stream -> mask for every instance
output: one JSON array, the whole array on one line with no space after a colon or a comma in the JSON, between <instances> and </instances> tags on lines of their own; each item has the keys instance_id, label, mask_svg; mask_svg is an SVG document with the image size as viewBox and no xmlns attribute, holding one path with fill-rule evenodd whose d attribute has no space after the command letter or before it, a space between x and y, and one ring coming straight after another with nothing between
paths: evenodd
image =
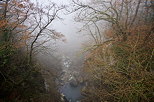
<instances>
[{"instance_id":1,"label":"stream","mask_svg":"<svg viewBox=\"0 0 154 102\"><path fill-rule=\"evenodd\" d=\"M78 102L82 99L81 90L83 86L81 85L76 86L78 87L73 87L69 84L71 83L66 83L66 84L62 86L60 92L61 90L61 94L62 92L66 98L69 102Z\"/></svg>"},{"instance_id":2,"label":"stream","mask_svg":"<svg viewBox=\"0 0 154 102\"><path fill-rule=\"evenodd\" d=\"M60 78L61 84L59 88L61 94L64 95L64 96L67 100L69 102L80 102L80 101L82 98L81 91L84 85L83 79L80 74L82 73L79 72L79 68L74 68L77 66L73 65L73 61L67 56L63 56L63 68L62 73L63 73Z\"/></svg>"}]
</instances>

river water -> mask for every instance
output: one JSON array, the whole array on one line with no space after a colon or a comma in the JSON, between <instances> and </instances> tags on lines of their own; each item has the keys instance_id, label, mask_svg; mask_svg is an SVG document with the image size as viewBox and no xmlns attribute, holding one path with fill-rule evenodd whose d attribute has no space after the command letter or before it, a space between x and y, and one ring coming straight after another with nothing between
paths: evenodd
<instances>
[{"instance_id":1,"label":"river water","mask_svg":"<svg viewBox=\"0 0 154 102\"><path fill-rule=\"evenodd\" d=\"M69 102L80 102L78 101L82 99L82 97L81 92L82 88L84 85L84 84L83 80L81 76L82 76L80 72L81 70L80 71L81 66L77 65L82 63L79 61L81 61L80 57L77 61L77 59L73 61L75 61L75 64L71 59L71 58L67 56L63 56L63 61L62 59L63 63L62 73L64 73L60 76L59 80L61 80L58 82L62 84L59 87L59 89L60 93L64 95L68 101ZM80 80L79 78L80 76ZM73 82L73 86L72 84Z\"/></svg>"},{"instance_id":2,"label":"river water","mask_svg":"<svg viewBox=\"0 0 154 102\"><path fill-rule=\"evenodd\" d=\"M76 102L82 99L81 91L82 87L82 85L78 85L77 87L73 87L69 84L71 83L66 83L66 84L62 86L60 91L64 94L67 100L69 100L69 102Z\"/></svg>"}]
</instances>

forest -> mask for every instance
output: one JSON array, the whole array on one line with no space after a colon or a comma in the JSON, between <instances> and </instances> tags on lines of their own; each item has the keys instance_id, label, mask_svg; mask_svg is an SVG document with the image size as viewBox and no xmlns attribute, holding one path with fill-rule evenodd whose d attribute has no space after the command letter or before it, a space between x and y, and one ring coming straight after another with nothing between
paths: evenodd
<instances>
[{"instance_id":1,"label":"forest","mask_svg":"<svg viewBox=\"0 0 154 102\"><path fill-rule=\"evenodd\" d=\"M154 102L154 0L0 0L0 102ZM79 40L83 39L82 45L76 45L79 43L73 43L69 44L69 39L73 39L73 42L76 37L73 33L76 25L79 29L77 33L81 37L75 42L81 42ZM66 22L66 25L56 23L56 21L64 21L72 17L73 21ZM71 35L64 34L67 32L59 31L59 29L68 31ZM65 26L70 25L73 29ZM63 12L66 17L61 16ZM76 46L81 46L77 50ZM72 27L70 23L75 24ZM55 30L54 26L58 26ZM62 4L65 2L69 4ZM75 53L75 46L77 51ZM68 48L63 45L69 46ZM61 48L59 52L58 48ZM58 46L63 46L62 48Z\"/></svg>"}]
</instances>

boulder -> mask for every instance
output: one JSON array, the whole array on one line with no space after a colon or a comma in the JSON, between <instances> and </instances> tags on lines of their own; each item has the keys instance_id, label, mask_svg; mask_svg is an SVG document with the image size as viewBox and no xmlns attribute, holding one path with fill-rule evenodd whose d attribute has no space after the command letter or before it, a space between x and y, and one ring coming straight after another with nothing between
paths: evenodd
<instances>
[{"instance_id":1,"label":"boulder","mask_svg":"<svg viewBox=\"0 0 154 102\"><path fill-rule=\"evenodd\" d=\"M73 78L74 79L70 79L70 83L71 87L77 87L78 85L78 84L77 80Z\"/></svg>"},{"instance_id":2,"label":"boulder","mask_svg":"<svg viewBox=\"0 0 154 102\"><path fill-rule=\"evenodd\" d=\"M61 93L61 102L69 102L63 93Z\"/></svg>"},{"instance_id":3,"label":"boulder","mask_svg":"<svg viewBox=\"0 0 154 102\"><path fill-rule=\"evenodd\" d=\"M78 81L81 85L82 83L83 85L84 81L83 77L78 77Z\"/></svg>"}]
</instances>

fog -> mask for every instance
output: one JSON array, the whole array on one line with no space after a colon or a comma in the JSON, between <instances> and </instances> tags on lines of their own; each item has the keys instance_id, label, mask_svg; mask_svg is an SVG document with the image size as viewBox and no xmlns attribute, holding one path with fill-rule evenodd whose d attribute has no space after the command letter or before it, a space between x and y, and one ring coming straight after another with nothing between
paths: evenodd
<instances>
[{"instance_id":1,"label":"fog","mask_svg":"<svg viewBox=\"0 0 154 102\"><path fill-rule=\"evenodd\" d=\"M85 40L85 36L83 40L83 34L80 32L79 32L81 28L84 25L80 23L79 23L75 21L74 22L74 18L76 14L77 13L70 13L64 9L65 10L60 11L58 15L60 18L59 20L58 18L53 21L53 23L48 27L52 27L50 28L53 29L57 32L59 32L65 36L66 41L64 42L60 41L56 41L56 50L60 53L58 54L63 54L70 57L74 57L80 53L81 51L82 45ZM68 10L69 8L70 10L69 6L72 3L71 0L37 0L37 3L38 2L42 5L46 5L50 2L54 2L58 5L60 6L61 5L66 5ZM48 47L52 47L54 46L50 46ZM36 2L35 0L34 1Z\"/></svg>"},{"instance_id":2,"label":"fog","mask_svg":"<svg viewBox=\"0 0 154 102\"><path fill-rule=\"evenodd\" d=\"M115 102L130 102L140 102L153 100L153 91L148 89L153 89L153 73L154 37L154 17L153 13L154 9L154 2L146 0L76 0L0 0L0 102L70 102Z\"/></svg>"},{"instance_id":3,"label":"fog","mask_svg":"<svg viewBox=\"0 0 154 102\"><path fill-rule=\"evenodd\" d=\"M83 25L84 24L74 21L74 17L76 16L76 12L72 13L70 13L64 9L63 11L59 12L59 15L60 19L55 19L49 27L49 28L53 29L57 32L59 32L64 35L65 42L57 40L55 43L55 46L52 45L52 42L48 47L52 49L47 51L50 53L44 54L46 53L41 53L39 59L43 65L47 68L57 71L58 69L58 78L57 76L58 83L62 84L64 85L60 86L60 92L64 94L66 96L67 100L70 100L70 98L72 102L75 102L81 98L81 95L80 90L82 86L82 85L77 86L79 87L73 88L66 82L68 82L74 78L74 76L79 77L77 76L81 76L82 71L81 70L83 64L82 64L84 59L82 51L83 50L82 47L83 44L86 40L86 36L79 32ZM67 9L71 9L69 7L70 4L71 6L71 0L52 0L52 2L54 2L58 5L66 5ZM43 5L47 5L50 0L39 0L38 2ZM51 50L56 49L53 51Z\"/></svg>"}]
</instances>

